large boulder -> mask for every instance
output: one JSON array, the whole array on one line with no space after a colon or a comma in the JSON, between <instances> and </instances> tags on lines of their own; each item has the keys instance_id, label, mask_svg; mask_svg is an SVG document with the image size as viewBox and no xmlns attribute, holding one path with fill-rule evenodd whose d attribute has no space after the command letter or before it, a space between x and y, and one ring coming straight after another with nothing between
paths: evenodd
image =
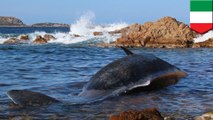
<instances>
[{"instance_id":1,"label":"large boulder","mask_svg":"<svg viewBox=\"0 0 213 120\"><path fill-rule=\"evenodd\" d=\"M42 37L43 36L38 35L37 37L36 35L36 39L31 43L36 44L44 44L48 42L47 40Z\"/></svg>"},{"instance_id":2,"label":"large boulder","mask_svg":"<svg viewBox=\"0 0 213 120\"><path fill-rule=\"evenodd\" d=\"M197 35L197 33L189 28L189 26L183 23L178 21L174 18L170 17L165 17L155 22L148 22L143 25L138 24L134 24L122 29L118 31L114 31L115 33L119 33L119 32L123 35L119 38L118 38L116 42L117 46L137 47L142 47L161 48L182 48L189 47L193 44L193 40Z\"/></svg>"},{"instance_id":3,"label":"large boulder","mask_svg":"<svg viewBox=\"0 0 213 120\"><path fill-rule=\"evenodd\" d=\"M154 108L149 108L151 109L146 109L139 111L131 110L123 112L118 115L114 115L110 117L110 120L164 120L164 119L161 115L159 111L158 111Z\"/></svg>"}]
</instances>

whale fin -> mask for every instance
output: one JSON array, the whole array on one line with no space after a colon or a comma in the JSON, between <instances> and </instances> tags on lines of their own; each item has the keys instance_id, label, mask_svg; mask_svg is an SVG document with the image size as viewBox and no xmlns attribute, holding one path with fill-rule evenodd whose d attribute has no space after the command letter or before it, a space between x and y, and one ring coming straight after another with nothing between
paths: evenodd
<instances>
[{"instance_id":1,"label":"whale fin","mask_svg":"<svg viewBox=\"0 0 213 120\"><path fill-rule=\"evenodd\" d=\"M11 90L7 92L7 96L16 104L17 104L21 106L39 106L48 105L50 104L59 102L59 101L53 98L43 94L42 93L34 92L26 90Z\"/></svg>"},{"instance_id":2,"label":"whale fin","mask_svg":"<svg viewBox=\"0 0 213 120\"><path fill-rule=\"evenodd\" d=\"M124 52L128 55L133 55L135 53L133 53L129 50L126 48L121 46L120 48L124 50Z\"/></svg>"}]
</instances>

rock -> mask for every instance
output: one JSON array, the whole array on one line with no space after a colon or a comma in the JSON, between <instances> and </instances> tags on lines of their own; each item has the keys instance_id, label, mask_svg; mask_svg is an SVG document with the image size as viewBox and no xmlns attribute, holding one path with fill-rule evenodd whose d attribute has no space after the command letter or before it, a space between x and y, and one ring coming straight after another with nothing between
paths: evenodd
<instances>
[{"instance_id":1,"label":"rock","mask_svg":"<svg viewBox=\"0 0 213 120\"><path fill-rule=\"evenodd\" d=\"M189 26L183 23L178 21L174 18L169 17L165 17L155 22L148 22L143 25L138 24L134 24L115 32L119 33L119 31L122 35L121 37L117 39L116 44L118 46L136 47L140 47L159 48L184 48L192 46L193 42L193 38L197 37L197 33L189 28Z\"/></svg>"},{"instance_id":2,"label":"rock","mask_svg":"<svg viewBox=\"0 0 213 120\"><path fill-rule=\"evenodd\" d=\"M21 26L25 26L25 25L20 19L13 17L0 16L0 25L1 27L5 27L10 26L8 27L12 26L10 27L16 26L14 27L18 26L17 27Z\"/></svg>"},{"instance_id":3,"label":"rock","mask_svg":"<svg viewBox=\"0 0 213 120\"><path fill-rule=\"evenodd\" d=\"M94 37L95 36L99 36L104 34L101 32L93 32Z\"/></svg>"},{"instance_id":4,"label":"rock","mask_svg":"<svg viewBox=\"0 0 213 120\"><path fill-rule=\"evenodd\" d=\"M203 42L195 43L193 46L193 48L200 48L198 47L207 48L212 48L213 46L213 38L211 38Z\"/></svg>"},{"instance_id":5,"label":"rock","mask_svg":"<svg viewBox=\"0 0 213 120\"><path fill-rule=\"evenodd\" d=\"M56 39L53 35L45 34L43 38L47 40L45 41L55 40Z\"/></svg>"},{"instance_id":6,"label":"rock","mask_svg":"<svg viewBox=\"0 0 213 120\"><path fill-rule=\"evenodd\" d=\"M123 112L118 115L114 115L110 117L110 120L164 120L164 119L161 115L159 111L158 111L154 108L148 108L150 109L146 109L139 111L131 110Z\"/></svg>"},{"instance_id":7,"label":"rock","mask_svg":"<svg viewBox=\"0 0 213 120\"><path fill-rule=\"evenodd\" d=\"M74 37L81 37L81 36L77 34L73 34Z\"/></svg>"},{"instance_id":8,"label":"rock","mask_svg":"<svg viewBox=\"0 0 213 120\"><path fill-rule=\"evenodd\" d=\"M35 27L68 27L69 29L70 25L69 24L55 23L37 23L30 26Z\"/></svg>"},{"instance_id":9,"label":"rock","mask_svg":"<svg viewBox=\"0 0 213 120\"><path fill-rule=\"evenodd\" d=\"M197 117L195 117L195 120L213 120L213 112L209 112L207 113Z\"/></svg>"},{"instance_id":10,"label":"rock","mask_svg":"<svg viewBox=\"0 0 213 120\"><path fill-rule=\"evenodd\" d=\"M21 35L20 38L21 41L25 41L29 40L29 36L27 35Z\"/></svg>"},{"instance_id":11,"label":"rock","mask_svg":"<svg viewBox=\"0 0 213 120\"><path fill-rule=\"evenodd\" d=\"M4 42L3 44L11 45L15 44L19 44L21 41L19 39L15 38L11 38L5 41Z\"/></svg>"},{"instance_id":12,"label":"rock","mask_svg":"<svg viewBox=\"0 0 213 120\"><path fill-rule=\"evenodd\" d=\"M47 43L47 40L43 38L39 35L35 37L37 38L31 43L36 44L43 44Z\"/></svg>"}]
</instances>

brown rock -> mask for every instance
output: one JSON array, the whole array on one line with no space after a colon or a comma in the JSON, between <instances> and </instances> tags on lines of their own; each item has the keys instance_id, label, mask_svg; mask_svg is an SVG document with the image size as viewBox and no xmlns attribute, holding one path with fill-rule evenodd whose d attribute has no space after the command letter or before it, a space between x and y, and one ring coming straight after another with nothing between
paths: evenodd
<instances>
[{"instance_id":1,"label":"brown rock","mask_svg":"<svg viewBox=\"0 0 213 120\"><path fill-rule=\"evenodd\" d=\"M77 34L73 34L74 37L79 37L81 36Z\"/></svg>"},{"instance_id":2,"label":"brown rock","mask_svg":"<svg viewBox=\"0 0 213 120\"><path fill-rule=\"evenodd\" d=\"M212 48L213 46L213 38L211 38L203 42L195 43L193 46L193 48L197 48L201 47L208 48Z\"/></svg>"},{"instance_id":3,"label":"brown rock","mask_svg":"<svg viewBox=\"0 0 213 120\"><path fill-rule=\"evenodd\" d=\"M35 37L37 38L31 43L36 44L43 44L47 43L47 40L43 38L39 35Z\"/></svg>"},{"instance_id":4,"label":"brown rock","mask_svg":"<svg viewBox=\"0 0 213 120\"><path fill-rule=\"evenodd\" d=\"M29 36L27 35L21 35L20 38L20 40L25 41L29 40Z\"/></svg>"},{"instance_id":5,"label":"brown rock","mask_svg":"<svg viewBox=\"0 0 213 120\"><path fill-rule=\"evenodd\" d=\"M154 108L148 108L150 109L146 109L139 111L131 110L123 112L118 115L114 115L110 117L110 120L164 120L164 119L161 115L159 111L158 111Z\"/></svg>"},{"instance_id":6,"label":"brown rock","mask_svg":"<svg viewBox=\"0 0 213 120\"><path fill-rule=\"evenodd\" d=\"M104 34L101 32L93 32L94 37L95 36L99 36Z\"/></svg>"},{"instance_id":7,"label":"brown rock","mask_svg":"<svg viewBox=\"0 0 213 120\"><path fill-rule=\"evenodd\" d=\"M197 37L197 33L191 30L188 25L185 24L178 21L174 18L169 17L165 17L155 22L148 22L143 25L138 24L134 24L120 30L118 31L123 35L119 38L118 38L116 42L117 46L121 46L138 47L142 47L161 48L180 48L191 47L193 43L193 38Z\"/></svg>"},{"instance_id":8,"label":"brown rock","mask_svg":"<svg viewBox=\"0 0 213 120\"><path fill-rule=\"evenodd\" d=\"M196 117L195 116L195 120L213 120L213 112L210 112L206 113L200 116Z\"/></svg>"},{"instance_id":9,"label":"brown rock","mask_svg":"<svg viewBox=\"0 0 213 120\"><path fill-rule=\"evenodd\" d=\"M45 34L43 38L47 40L45 41L55 40L56 39L53 35Z\"/></svg>"},{"instance_id":10,"label":"brown rock","mask_svg":"<svg viewBox=\"0 0 213 120\"><path fill-rule=\"evenodd\" d=\"M11 44L9 45L14 44L19 44L20 42L20 40L16 38L11 38L9 39L3 42L5 43L2 44L9 44L7 45Z\"/></svg>"}]
</instances>

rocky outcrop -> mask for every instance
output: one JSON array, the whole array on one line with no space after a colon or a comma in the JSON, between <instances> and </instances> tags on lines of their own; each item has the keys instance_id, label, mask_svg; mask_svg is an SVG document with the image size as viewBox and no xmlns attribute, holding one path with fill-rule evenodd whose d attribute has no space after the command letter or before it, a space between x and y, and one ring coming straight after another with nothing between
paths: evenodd
<instances>
[{"instance_id":1,"label":"rocky outcrop","mask_svg":"<svg viewBox=\"0 0 213 120\"><path fill-rule=\"evenodd\" d=\"M200 116L196 117L195 116L195 120L213 120L213 112L210 112L206 113Z\"/></svg>"},{"instance_id":2,"label":"rocky outcrop","mask_svg":"<svg viewBox=\"0 0 213 120\"><path fill-rule=\"evenodd\" d=\"M35 27L69 27L71 26L67 24L55 23L37 23L30 26Z\"/></svg>"},{"instance_id":3,"label":"rocky outcrop","mask_svg":"<svg viewBox=\"0 0 213 120\"><path fill-rule=\"evenodd\" d=\"M4 41L3 45L4 44L11 45L15 44L19 44L20 42L20 40L16 38L9 38L8 40Z\"/></svg>"},{"instance_id":4,"label":"rocky outcrop","mask_svg":"<svg viewBox=\"0 0 213 120\"><path fill-rule=\"evenodd\" d=\"M0 27L7 27L7 26L11 27L15 26L16 27L21 27L26 25L19 19L14 17L12 17L0 16Z\"/></svg>"},{"instance_id":5,"label":"rocky outcrop","mask_svg":"<svg viewBox=\"0 0 213 120\"><path fill-rule=\"evenodd\" d=\"M119 115L114 115L110 117L110 120L164 120L164 119L161 115L159 111L158 111L154 108L149 108L151 109L146 109L139 111L132 110L120 113Z\"/></svg>"},{"instance_id":6,"label":"rocky outcrop","mask_svg":"<svg viewBox=\"0 0 213 120\"><path fill-rule=\"evenodd\" d=\"M155 22L148 22L143 25L138 24L134 24L120 30L111 32L112 33L120 33L123 35L114 43L118 46L137 47L141 47L160 48L182 48L191 47L193 43L193 38L195 38L197 34L197 33L190 29L189 26L183 23L178 21L174 18L169 17L165 17Z\"/></svg>"},{"instance_id":7,"label":"rocky outcrop","mask_svg":"<svg viewBox=\"0 0 213 120\"><path fill-rule=\"evenodd\" d=\"M199 47L206 48L213 48L213 38L211 38L203 42L195 43L193 46L193 48L201 48Z\"/></svg>"},{"instance_id":8,"label":"rocky outcrop","mask_svg":"<svg viewBox=\"0 0 213 120\"><path fill-rule=\"evenodd\" d=\"M4 44L11 45L18 44L22 44L31 43L30 39L28 35L22 35L17 38L10 38L3 43ZM32 44L44 44L51 40L55 40L56 39L53 35L45 34L43 37L39 35L37 35L35 40L32 41Z\"/></svg>"},{"instance_id":9,"label":"rocky outcrop","mask_svg":"<svg viewBox=\"0 0 213 120\"><path fill-rule=\"evenodd\" d=\"M47 40L45 41L55 40L56 39L53 35L45 34L43 38Z\"/></svg>"},{"instance_id":10,"label":"rocky outcrop","mask_svg":"<svg viewBox=\"0 0 213 120\"><path fill-rule=\"evenodd\" d=\"M26 39L24 39L21 37L20 39L17 39L17 38L10 38L2 43L7 45L23 44L25 43L28 42L28 39L27 40ZM22 38L22 39L21 39Z\"/></svg>"},{"instance_id":11,"label":"rocky outcrop","mask_svg":"<svg viewBox=\"0 0 213 120\"><path fill-rule=\"evenodd\" d=\"M38 35L37 37L36 35L36 39L31 43L36 44L44 44L48 42L47 40L42 37L43 36Z\"/></svg>"},{"instance_id":12,"label":"rocky outcrop","mask_svg":"<svg viewBox=\"0 0 213 120\"><path fill-rule=\"evenodd\" d=\"M20 40L25 41L29 40L29 36L27 35L21 35L20 38Z\"/></svg>"},{"instance_id":13,"label":"rocky outcrop","mask_svg":"<svg viewBox=\"0 0 213 120\"><path fill-rule=\"evenodd\" d=\"M56 39L53 35L45 34L43 37L39 35L36 36L36 39L31 43L36 44L45 44L49 41L51 40L55 40Z\"/></svg>"}]
</instances>

